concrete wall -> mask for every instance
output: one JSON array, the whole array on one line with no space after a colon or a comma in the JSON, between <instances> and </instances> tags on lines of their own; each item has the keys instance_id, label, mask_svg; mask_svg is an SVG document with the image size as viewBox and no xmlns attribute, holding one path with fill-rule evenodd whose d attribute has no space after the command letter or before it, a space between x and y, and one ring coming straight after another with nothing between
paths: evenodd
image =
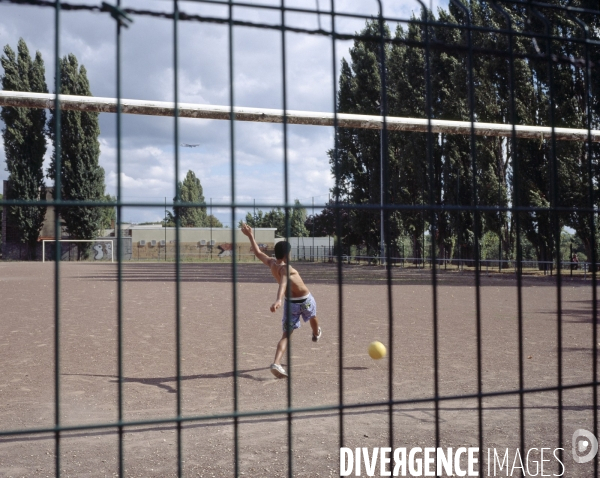
<instances>
[{"instance_id":1,"label":"concrete wall","mask_svg":"<svg viewBox=\"0 0 600 478\"><path fill-rule=\"evenodd\" d=\"M240 229L216 228L180 228L180 255L182 259L210 259L231 257L235 254L238 260L251 259L254 255L251 249L249 239L241 233ZM157 260L174 259L176 251L176 228L171 228L134 226L130 229L132 241L132 260ZM269 255L273 254L275 228L256 228L255 233L255 238L261 250ZM236 245L234 250L232 240L232 234L235 234ZM154 246L151 241L155 241ZM211 246L211 237L213 242Z\"/></svg>"},{"instance_id":2,"label":"concrete wall","mask_svg":"<svg viewBox=\"0 0 600 478\"><path fill-rule=\"evenodd\" d=\"M215 241L215 245L222 243L232 243L232 232L234 232L236 243L241 244L245 243L249 244L249 239L241 233L239 229L234 230L227 228L212 228L212 236L211 233L211 228L179 228L179 235L181 243L196 243L203 240L208 243L211 239ZM141 240L150 241L154 240L159 241L164 240L168 243L176 240L176 228L172 228L152 227L153 228L131 226L130 232L134 245ZM275 241L275 228L257 228L254 233L255 237L257 243L268 243L273 244Z\"/></svg>"},{"instance_id":3,"label":"concrete wall","mask_svg":"<svg viewBox=\"0 0 600 478\"><path fill-rule=\"evenodd\" d=\"M96 251L91 250L86 260L110 262L111 252L116 243L116 238L112 237L99 237L97 241L105 241L92 244L101 246L102 254L100 254ZM3 256L4 260L29 260L27 245L20 243L9 243L4 245ZM45 247L45 261L54 261L56 254L56 249L54 240L48 240L44 243L41 238L36 245L36 261L43 261L42 248ZM78 248L82 247L82 243L70 242L61 242L61 257L63 261L75 261L78 257ZM123 260L131 260L132 256L132 249L131 238L127 237L122 237L122 254ZM117 261L116 248L113 255L115 263ZM86 247L94 248L86 243Z\"/></svg>"}]
</instances>

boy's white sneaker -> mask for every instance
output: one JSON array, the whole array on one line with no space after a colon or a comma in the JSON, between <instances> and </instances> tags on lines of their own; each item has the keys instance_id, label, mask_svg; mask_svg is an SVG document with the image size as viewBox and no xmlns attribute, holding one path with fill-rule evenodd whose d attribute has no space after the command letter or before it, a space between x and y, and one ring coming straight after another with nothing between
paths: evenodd
<instances>
[{"instance_id":1,"label":"boy's white sneaker","mask_svg":"<svg viewBox=\"0 0 600 478\"><path fill-rule=\"evenodd\" d=\"M277 378L287 378L288 376L287 372L285 370L281 365L273 363L270 369L272 374Z\"/></svg>"},{"instance_id":2,"label":"boy's white sneaker","mask_svg":"<svg viewBox=\"0 0 600 478\"><path fill-rule=\"evenodd\" d=\"M320 326L318 329L318 335L315 336L313 332L312 338L313 343L314 342L318 342L322 336L322 332Z\"/></svg>"}]
</instances>

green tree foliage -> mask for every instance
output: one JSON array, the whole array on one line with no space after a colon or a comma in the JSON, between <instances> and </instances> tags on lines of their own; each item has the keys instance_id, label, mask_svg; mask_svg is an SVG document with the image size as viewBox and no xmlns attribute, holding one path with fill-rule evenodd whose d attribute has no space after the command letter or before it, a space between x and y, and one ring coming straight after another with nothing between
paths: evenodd
<instances>
[{"instance_id":1,"label":"green tree foliage","mask_svg":"<svg viewBox=\"0 0 600 478\"><path fill-rule=\"evenodd\" d=\"M213 215L207 215L206 219L202 226L198 227L205 227L222 228L224 227L220 220ZM165 219L161 223L163 227L175 227L176 223L175 216L169 211L167 211L167 215Z\"/></svg>"},{"instance_id":2,"label":"green tree foliage","mask_svg":"<svg viewBox=\"0 0 600 478\"><path fill-rule=\"evenodd\" d=\"M65 110L61 112L61 146L60 171L57 171L57 163L56 150L54 151L48 173L49 177L56 181L57 174L61 174L61 197L66 200L85 201L101 201L105 199L104 169L99 165L100 145L98 139L100 132L97 113ZM102 225L103 208L86 206L62 207L60 214L65 223L68 234L74 239L92 239L96 236ZM76 58L72 53L60 60L61 94L92 96L85 66L79 66ZM55 122L57 117L52 113L49 125L50 136L56 148Z\"/></svg>"},{"instance_id":3,"label":"green tree foliage","mask_svg":"<svg viewBox=\"0 0 600 478\"><path fill-rule=\"evenodd\" d=\"M176 225L176 219L174 214L170 211L166 211L166 216L162 222L164 228L165 227L175 227Z\"/></svg>"},{"instance_id":4,"label":"green tree foliage","mask_svg":"<svg viewBox=\"0 0 600 478\"><path fill-rule=\"evenodd\" d=\"M337 134L338 147L336 159L334 150L329 151L332 174L339 179L332 191L334 195L339 194L341 202L363 205L379 205L381 200L380 174L381 140L380 132L366 129L338 129ZM339 112L366 115L380 115L381 63L381 53L379 43L356 41L350 51L351 65L344 59L341 66L337 103ZM349 222L357 234L352 236L355 241L364 242L375 250L380 241L381 222L379 210L353 209L349 211ZM378 21L369 21L360 34L374 36L379 34L380 29ZM389 159L386 170L386 177L398 176L398 162L388 154ZM389 221L390 232L395 238L399 233L399 215L393 214ZM387 202L395 202L395 191L387 189ZM387 38L391 35L386 25L384 34ZM389 55L389 46L384 49L386 55Z\"/></svg>"},{"instance_id":5,"label":"green tree foliage","mask_svg":"<svg viewBox=\"0 0 600 478\"><path fill-rule=\"evenodd\" d=\"M298 199L295 199L294 204L294 208L291 212L290 223L290 237L307 237L309 233L305 225L307 215L306 210L301 204Z\"/></svg>"},{"instance_id":6,"label":"green tree foliage","mask_svg":"<svg viewBox=\"0 0 600 478\"><path fill-rule=\"evenodd\" d=\"M286 237L286 230L285 211L280 208L276 208L265 213L259 209L256 214L247 213L245 221L240 221L239 227L241 227L241 223L244 222L254 228L276 228L275 237ZM290 228L289 237L306 237L310 234L305 225L306 217L306 209L301 204L297 198L294 202L294 206L290 211Z\"/></svg>"},{"instance_id":7,"label":"green tree foliage","mask_svg":"<svg viewBox=\"0 0 600 478\"><path fill-rule=\"evenodd\" d=\"M310 237L313 237L313 229L314 231L314 237L332 236L336 235L336 216L335 203L331 201L325 204L326 207L318 214L308 217L304 223ZM344 244L355 243L361 238L352 236L355 232L350 223L350 214L348 208L339 208L339 214L341 231L339 235L341 237Z\"/></svg>"},{"instance_id":8,"label":"green tree foliage","mask_svg":"<svg viewBox=\"0 0 600 478\"><path fill-rule=\"evenodd\" d=\"M204 203L205 199L203 195L203 189L199 180L193 171L189 170L180 186L181 203ZM206 227L207 221L206 206L202 207L189 207L181 208L180 223L182 227Z\"/></svg>"},{"instance_id":9,"label":"green tree foliage","mask_svg":"<svg viewBox=\"0 0 600 478\"><path fill-rule=\"evenodd\" d=\"M222 228L223 224L212 214L207 216L206 225L205 227Z\"/></svg>"},{"instance_id":10,"label":"green tree foliage","mask_svg":"<svg viewBox=\"0 0 600 478\"><path fill-rule=\"evenodd\" d=\"M248 212L244 221L240 221L237 227L241 227L242 223L244 222L253 228L277 228L276 236L281 237L281 231L284 231L285 227L285 214L279 207L265 213L260 209L254 214Z\"/></svg>"},{"instance_id":11,"label":"green tree foliage","mask_svg":"<svg viewBox=\"0 0 600 478\"><path fill-rule=\"evenodd\" d=\"M193 171L189 170L183 181L178 183L182 203L205 203L205 200L200 180ZM206 211L206 206L189 206L185 207L180 207L175 209L176 213L180 210L180 227L209 227L210 225ZM167 210L166 227L175 227L176 223L176 215ZM176 202L176 197L172 199ZM214 227L223 227L221 226L213 226Z\"/></svg>"},{"instance_id":12,"label":"green tree foliage","mask_svg":"<svg viewBox=\"0 0 600 478\"><path fill-rule=\"evenodd\" d=\"M507 215L503 212L488 210L476 214L467 208L474 205L489 206L504 206L508 204L506 183L507 157L503 154L504 138L476 136L472 142L470 136L443 134L434 136L432 147L432 163L428 167L428 175L431 187L426 195L428 202L442 206L460 206L466 208L458 211L443 211L436 214L436 246L441 254L473 258L476 253L475 246L478 242L481 255L481 243L486 232L490 231L498 236L506 230ZM466 51L436 51L432 52L430 63L432 116L436 118L464 121L506 122L507 93L503 94L499 91L506 86L506 77L498 74L504 57L474 55L472 64ZM497 15L487 4L473 3L470 20L475 24L498 28ZM459 44L467 41L464 31L437 25L431 34L444 43ZM447 11L439 10L438 19L441 23L464 24L466 20L462 11L452 4ZM473 34L472 41L477 48L497 48L496 41L489 35ZM472 88L473 104L469 93Z\"/></svg>"},{"instance_id":13,"label":"green tree foliage","mask_svg":"<svg viewBox=\"0 0 600 478\"><path fill-rule=\"evenodd\" d=\"M556 162L552 161L551 142L547 142L548 171L551 187L557 182L557 187L552 189L555 195L549 194L550 203L559 207L571 208L571 213L566 216L561 215L558 219L559 228L564 223L574 229L576 234L583 243L585 255L592 261L592 235L593 221L589 209L599 205L599 185L597 180L590 181L590 176L597 179L600 148L599 143L593 143L590 148L584 142L556 142ZM590 82L591 98L587 95L585 69L581 67L575 68L567 64L552 64L550 69L547 63L537 62L535 66L535 73L544 79L540 89L545 90L551 79L553 87L554 119L555 125L574 128L587 128L587 108L591 109L592 128L597 129L600 121L600 79L596 68L592 68ZM551 34L581 39L583 32L580 25L561 12L551 12L552 29ZM556 56L576 58L586 58L586 46L577 42L551 42L549 47ZM583 16L596 40L600 31L600 20L595 16ZM600 58L600 49L592 46L589 50L591 60L597 63ZM575 0L571 5L587 8L598 5L586 0ZM548 97L546 119L550 125L550 98ZM539 23L531 27L539 32L543 25ZM598 239L598 220L596 215L595 234ZM590 192L595 198L595 204L590 203ZM547 45L541 44L539 49L548 49Z\"/></svg>"},{"instance_id":14,"label":"green tree foliage","mask_svg":"<svg viewBox=\"0 0 600 478\"><path fill-rule=\"evenodd\" d=\"M550 137L539 140L518 140L516 150L509 144L508 154L511 159L513 201L515 205L542 208L537 211L519 215L524 234L534 249L538 260L551 261L557 258L557 242L561 236L557 234L566 225L571 226L586 244L586 253L591 252L591 215L580 210L590 207L590 178L588 166L594 169L600 149L596 143L591 148L592 158L588 154L588 147L583 142L559 141L554 143ZM515 74L517 107L516 115L518 123L573 128L587 128L586 112L588 100L585 87L585 69L561 62L549 62L544 59L530 59L515 61ZM535 41L522 39L515 42L519 51L533 56L548 53L564 58L585 58L584 45L565 41L547 42L539 38ZM550 34L559 37L579 37L582 33L578 25L562 11L547 12L551 27ZM545 35L546 23L532 15L527 30ZM525 12L515 7L509 11L515 20L522 18ZM592 86L592 97L589 101L592 105L598 103L598 89ZM570 214L556 213L547 209L555 207L571 209ZM575 1L572 6L582 5L586 2ZM593 185L597 196L597 182ZM599 121L596 113L593 123Z\"/></svg>"},{"instance_id":15,"label":"green tree foliage","mask_svg":"<svg viewBox=\"0 0 600 478\"><path fill-rule=\"evenodd\" d=\"M45 200L43 162L46 149L45 131L46 117L45 109L15 108L3 107L0 116L4 123L3 136L10 195L7 199L37 200L41 198ZM36 52L35 57L32 61L27 45L21 38L18 43L17 54L7 44L0 59L4 72L1 81L3 90L47 93L44 64L40 51ZM29 245L29 257L36 258L36 245L47 209L43 206L14 206L9 209L8 220L18 231L20 241Z\"/></svg>"},{"instance_id":16,"label":"green tree foliage","mask_svg":"<svg viewBox=\"0 0 600 478\"><path fill-rule=\"evenodd\" d=\"M427 141L426 135L421 133L388 132L389 144L388 160L394 166L391 174L387 175L391 189L390 202L394 204L423 205L429 201L428 184ZM425 117L427 113L425 100L426 86L424 81L425 61L424 53L421 49L409 48L403 43L396 43L391 48L387 62L388 92L388 114L396 116L413 117ZM403 233L409 237L412 245L413 254L417 257L423 256L423 247L422 240L428 218L424 210L405 210L399 215ZM400 26L396 29L395 38L399 40L422 41L422 32L417 25L411 23L406 31ZM397 237L397 232L390 239Z\"/></svg>"},{"instance_id":17,"label":"green tree foliage","mask_svg":"<svg viewBox=\"0 0 600 478\"><path fill-rule=\"evenodd\" d=\"M481 257L483 246L491 255L501 243L505 256L514 256L517 224L523 244L527 243L539 262L557 259L557 232L568 226L575 230L590 257L592 229L590 189L599 207L598 181L590 181L590 174L596 175L600 145L594 144L589 148L584 142L552 141L549 136L534 140L491 137L450 134L432 134L429 141L425 133L388 132L384 188L388 203L415 206L388 215L389 239L392 245L408 235L414 255L422 255L422 239L428 230L438 254L466 258ZM388 114L392 116L454 120L580 128L595 127L600 121L600 74L590 78L591 98L587 98L585 70L576 62L554 61L549 64L547 52L558 58L584 59L587 47L592 61L600 59L600 49L581 42L532 40L531 36L509 35L474 29L470 36L475 52L471 59L464 48L431 48L428 53L418 45L428 39L444 45L468 45L468 30L454 27L469 24L506 31L510 28L544 35L545 24L522 5L501 4L511 23L489 2L471 2L469 19L454 3L436 13L423 12L437 22L427 28L416 20L394 31L396 41L385 48ZM379 131L341 129L337 130L338 156L329 151L331 169L337 180L332 192L349 204L378 204L380 195ZM337 108L344 113L379 115L382 64L379 42L356 39L348 57L341 62ZM365 244L376 251L379 240L379 211L351 210L347 221L353 231L342 235L347 246ZM547 11L555 38L583 38L582 28L561 10ZM510 214L493 207L514 206L539 208L535 211ZM379 36L378 21L368 21L360 35ZM315 219L315 227L328 217L326 230L333 231L330 210ZM490 50L509 51L512 47L515 57L477 53ZM595 32L600 31L598 18L584 18ZM418 207L429 203L440 207L433 213ZM591 6L588 0L575 0L571 6ZM591 125L586 124L588 107L593 111ZM570 212L554 213L553 206ZM484 206L474 213L474 205Z\"/></svg>"},{"instance_id":18,"label":"green tree foliage","mask_svg":"<svg viewBox=\"0 0 600 478\"><path fill-rule=\"evenodd\" d=\"M100 224L102 229L110 229L114 222L116 225L116 207L112 206L112 207L101 208L101 215ZM109 202L116 202L117 198L107 193L104 197L104 201Z\"/></svg>"},{"instance_id":19,"label":"green tree foliage","mask_svg":"<svg viewBox=\"0 0 600 478\"><path fill-rule=\"evenodd\" d=\"M2 240L1 242L2 234L2 227L3 221L2 223L3 213L3 207L0 207L0 247L2 244ZM0 194L0 200L4 199L3 198L3 194Z\"/></svg>"}]
</instances>

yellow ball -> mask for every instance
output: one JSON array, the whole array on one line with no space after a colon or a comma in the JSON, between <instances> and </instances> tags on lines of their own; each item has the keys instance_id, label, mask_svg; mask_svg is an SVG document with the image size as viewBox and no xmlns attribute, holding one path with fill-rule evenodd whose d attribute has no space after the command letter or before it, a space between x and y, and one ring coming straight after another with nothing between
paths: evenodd
<instances>
[{"instance_id":1,"label":"yellow ball","mask_svg":"<svg viewBox=\"0 0 600 478\"><path fill-rule=\"evenodd\" d=\"M373 359L377 360L381 359L385 357L387 352L386 348L382 343L378 341L375 341L369 344L368 350L369 356Z\"/></svg>"}]
</instances>

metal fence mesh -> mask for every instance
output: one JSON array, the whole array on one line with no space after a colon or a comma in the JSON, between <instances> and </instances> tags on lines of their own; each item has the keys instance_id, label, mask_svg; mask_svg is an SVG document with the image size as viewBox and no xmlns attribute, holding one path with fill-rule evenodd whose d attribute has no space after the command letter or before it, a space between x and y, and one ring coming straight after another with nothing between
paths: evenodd
<instances>
[{"instance_id":1,"label":"metal fence mesh","mask_svg":"<svg viewBox=\"0 0 600 478\"><path fill-rule=\"evenodd\" d=\"M175 178L179 178L179 27L185 21L201 27L208 22L228 27L229 77L234 78L234 35L237 28L264 29L281 31L281 71L283 111L277 120L283 124L284 203L289 237L289 218L294 206L289 194L286 42L287 34L318 35L331 39L335 105L329 123L335 127L335 141L330 155L335 184L331 203L317 205L333 211L337 247L297 247L296 260L331 261L339 293L338 403L332 406L293 408L294 376L287 382L287 408L255 412L240 411L238 373L238 306L236 285L240 274L235 256L231 264L233 308L233 382L231 414L183 416L181 393L181 256L178 239L171 257L175 261L176 409L172 417L137 421L125 420L123 406L123 258L117 253L118 308L117 313L118 420L114 422L65 426L61 421L61 263L55 261L54 372L54 427L0 430L0 437L52 433L55 437L55 475L61 476L61 435L68 431L118 428L119 475L124 476L125 454L124 435L129 427L170 423L177 424L177 476L185 475L182 430L183 424L232 418L234 429L233 457L235 477L239 475L239 419L247 417L287 415L288 476L295 476L293 452L294 417L306 412L333 411L339 414L339 447L345 446L344 412L378 406L388 408L388 446L399 443L394 426L394 407L405 404L432 403L434 408L435 447L440 445L440 403L471 398L477 401L479 450L484 450L484 398L512 395L519 397L520 450L526 450L525 398L529 393L556 392L558 444L563 444L563 390L588 387L593 393L593 433L598 436L597 397L597 264L598 150L599 98L600 12L595 1L543 2L508 0L464 3L450 0L453 18L440 18L420 1L413 18L388 18L379 3L377 18L338 11L333 0L325 7L310 8L228 1L196 0L200 3L226 6L228 14L219 17L185 13L185 1L155 3L161 8L140 10L117 5L35 0L0 0L0 3L22 4L24 8L49 8L55 11L55 71L59 71L60 23L64 11L85 10L115 18L116 103L111 107L117 116L117 245L121 240L124 207L163 207L163 202L141 204L122 200L121 167L122 163L121 40L127 26L141 16L159 17L172 24L174 103L168 113L174 116ZM344 263L360 261L385 263L389 344L388 400L371 403L350 403L344 396ZM392 293L394 271L407 265L426 268L432 289L433 348L430 353L434 388L428 397L415 399L394 397L394 328L401 326L395 321ZM438 282L441 271L450 267L464 269L466 265L473 273L477 338L477 393L447 396L440 393L438 342ZM561 289L564 274L573 274L573 263L561 253L561 234L566 218L574 216L587 225L588 254L585 269L592 297L592 375L587 382L563 385ZM519 388L483 392L481 318L481 277L489 268L510 269L517 282ZM524 380L522 269L551 270L556 289L557 383L552 387L527 389ZM379 66L379 111L362 113L381 118L371 127L380 131L352 129L343 114L360 112L343 110L336 41L353 40L369 48ZM399 71L386 63L386 50L402 46L406 55L420 55L422 71L412 72L421 79L420 91L401 98L389 97L390 83L397 82ZM377 177L371 179L369 196L358 201L347 187L353 176L344 160L358 140L369 144L368 161L378 165ZM451 79L465 100L454 118L440 109L440 69L453 59L463 63L462 76ZM485 258L481 254L482 231L498 220L498 237L503 236L502 221L511 223L514 240L509 251L500 244L498 256ZM491 147L509 169L510 186L499 195L491 195L485 175ZM484 58L503 75L493 87L502 101L494 120L482 112L484 81L490 80ZM229 109L222 118L230 122L230 196L236 199L235 110L235 83L229 80ZM532 66L537 84L531 90L542 106L528 125L522 70L527 63ZM549 249L528 264L524 254L525 231L539 232L544 228ZM234 19L236 7L280 14L279 23L251 22ZM546 167L547 196L535 203L529 195L533 174ZM565 173L569 151L560 128L576 129L577 168ZM371 28L355 34L337 32L336 23L341 17L365 20ZM286 25L286 14L308 14L319 18L319 28L311 29ZM402 155L419 159L421 183L417 189L406 183L417 177L397 162ZM345 229L348 215L353 215L368 244L350 243ZM54 95L56 158L60 163L61 99ZM75 203L60 198L60 174L55 180L56 199L33 203L53 205L58 211ZM398 131L392 117L410 116L424 120L419 126ZM580 179L577 202L565 197L564 181ZM237 210L256 206L233 200L213 206L229 208L234 225ZM482 134L477 123L504 124L503 132L487 130ZM422 224L409 239L397 224ZM409 33L393 36L387 28L388 23L400 25ZM572 117L567 117L565 102L579 102ZM2 200L4 206L32 205L31 201ZM463 253L451 248L453 236L464 242ZM462 125L449 124L442 131L437 120L462 121ZM106 203L84 201L75 204L105 208ZM180 207L180 190L176 183L176 199L167 206ZM524 125L533 127L527 140L518 129ZM406 103L424 100L407 115ZM460 160L467 176L453 173ZM543 159L536 163L529 160L543 149ZM59 215L55 221L56 240L60 239ZM53 255L60 256L61 242L55 242ZM53 90L61 91L59 74ZM598 459L594 460L594 474L598 476ZM454 203L447 199L455 189ZM412 197L402 191L415 190Z\"/></svg>"}]
</instances>

